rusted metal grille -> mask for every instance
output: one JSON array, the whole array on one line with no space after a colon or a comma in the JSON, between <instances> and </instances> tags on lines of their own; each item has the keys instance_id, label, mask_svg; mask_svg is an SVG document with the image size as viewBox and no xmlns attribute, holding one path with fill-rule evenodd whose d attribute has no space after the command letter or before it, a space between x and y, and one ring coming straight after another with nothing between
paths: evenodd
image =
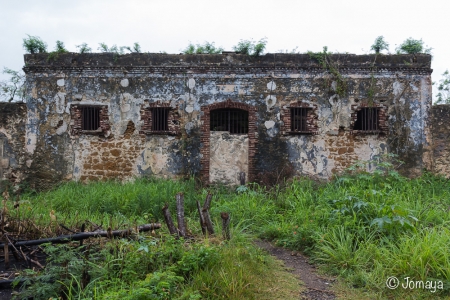
<instances>
[{"instance_id":1,"label":"rusted metal grille","mask_svg":"<svg viewBox=\"0 0 450 300\"><path fill-rule=\"evenodd\" d=\"M300 108L296 107L294 108L290 108L291 118L291 131L294 132L309 132L307 125L307 116L309 108L300 107L302 108Z\"/></svg>"},{"instance_id":2,"label":"rusted metal grille","mask_svg":"<svg viewBox=\"0 0 450 300\"><path fill-rule=\"evenodd\" d=\"M364 108L360 109L357 113L357 118L355 122L354 129L354 130L367 131L379 131L379 116L378 118L379 108L370 107L368 108Z\"/></svg>"},{"instance_id":3,"label":"rusted metal grille","mask_svg":"<svg viewBox=\"0 0 450 300\"><path fill-rule=\"evenodd\" d=\"M82 122L82 130L97 130L100 126L100 112L101 108L99 107L83 107L81 108Z\"/></svg>"},{"instance_id":4,"label":"rusted metal grille","mask_svg":"<svg viewBox=\"0 0 450 300\"><path fill-rule=\"evenodd\" d=\"M248 112L244 110L236 109L218 109L211 111L210 117L210 131L228 131L232 134L248 134Z\"/></svg>"},{"instance_id":5,"label":"rusted metal grille","mask_svg":"<svg viewBox=\"0 0 450 300\"><path fill-rule=\"evenodd\" d=\"M168 123L169 109L171 108L153 108L152 111L152 131L168 131Z\"/></svg>"}]
</instances>

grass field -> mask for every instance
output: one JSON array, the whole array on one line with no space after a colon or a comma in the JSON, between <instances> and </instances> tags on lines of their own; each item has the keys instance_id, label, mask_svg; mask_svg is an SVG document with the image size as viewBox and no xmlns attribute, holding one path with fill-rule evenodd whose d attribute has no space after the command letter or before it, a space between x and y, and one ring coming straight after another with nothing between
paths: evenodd
<instances>
[{"instance_id":1,"label":"grass field","mask_svg":"<svg viewBox=\"0 0 450 300\"><path fill-rule=\"evenodd\" d=\"M427 174L415 179L405 178L392 171L369 174L343 175L325 184L306 179L296 179L270 189L255 185L243 186L233 189L224 187L198 188L193 180L177 181L142 179L127 183L109 182L87 184L67 183L49 192L22 195L19 208L14 209L12 200L7 201L10 218L21 221L36 235L46 236L60 233L59 222L70 228L78 228L88 220L107 228L124 228L146 223L163 221L161 209L166 201L174 214L176 192L184 192L188 229L196 237L188 241L175 239L169 236L165 226L151 235L142 235L133 240L114 240L86 247L81 251L65 246L48 246L49 266L45 272L27 274L35 277L38 283L28 287L28 293L40 294L43 300L63 294L69 299L154 299L288 299L298 297L299 283L275 261L253 246L251 240L258 237L274 241L277 245L305 252L325 272L339 277L338 293L345 298L430 299L450 296L450 184L448 180ZM220 232L220 212L225 211L231 213L232 239L228 242L222 240L220 235L202 238L195 201L203 201L209 191L214 194L211 212L217 231ZM386 280L393 275L400 280L400 288L392 289L386 288ZM401 287L407 277L411 280L424 282L424 286ZM278 281L266 278L283 278Z\"/></svg>"}]
</instances>

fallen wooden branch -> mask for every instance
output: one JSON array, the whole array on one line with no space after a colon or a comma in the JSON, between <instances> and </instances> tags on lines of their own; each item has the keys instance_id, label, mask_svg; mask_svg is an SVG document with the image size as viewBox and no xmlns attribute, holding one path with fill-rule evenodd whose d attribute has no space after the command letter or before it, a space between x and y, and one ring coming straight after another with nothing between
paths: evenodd
<instances>
[{"instance_id":1,"label":"fallen wooden branch","mask_svg":"<svg viewBox=\"0 0 450 300\"><path fill-rule=\"evenodd\" d=\"M79 233L71 235L64 235L53 238L46 238L37 240L21 241L14 243L15 244L8 243L9 246L14 246L18 247L23 246L33 246L42 244L47 243L51 243L55 244L60 243L66 243L72 241L78 241L89 238L94 237L124 237L130 235L132 232L131 228L126 230L104 231L91 232L87 232ZM161 228L161 223L153 223L149 224L142 225L138 227L138 231L141 232L151 231L152 230ZM5 247L6 243L1 243L0 248Z\"/></svg>"}]
</instances>

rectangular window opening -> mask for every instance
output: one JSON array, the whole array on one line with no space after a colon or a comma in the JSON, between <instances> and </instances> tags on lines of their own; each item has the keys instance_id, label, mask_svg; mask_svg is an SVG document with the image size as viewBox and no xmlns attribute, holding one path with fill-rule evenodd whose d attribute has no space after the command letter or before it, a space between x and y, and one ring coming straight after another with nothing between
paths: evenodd
<instances>
[{"instance_id":1,"label":"rectangular window opening","mask_svg":"<svg viewBox=\"0 0 450 300\"><path fill-rule=\"evenodd\" d=\"M370 107L368 108L363 108L358 111L357 112L357 118L354 125L354 130L364 131L368 132L379 131L379 108Z\"/></svg>"},{"instance_id":2,"label":"rectangular window opening","mask_svg":"<svg viewBox=\"0 0 450 300\"><path fill-rule=\"evenodd\" d=\"M168 122L169 112L170 108L153 108L152 111L152 131L168 131Z\"/></svg>"},{"instance_id":3,"label":"rectangular window opening","mask_svg":"<svg viewBox=\"0 0 450 300\"><path fill-rule=\"evenodd\" d=\"M228 131L232 134L248 134L248 112L244 110L236 109L219 109L211 111L210 116L210 131Z\"/></svg>"},{"instance_id":4,"label":"rectangular window opening","mask_svg":"<svg viewBox=\"0 0 450 300\"><path fill-rule=\"evenodd\" d=\"M307 122L308 110L310 110L310 108L300 107L292 107L290 108L291 118L291 132L305 133L309 133L311 131L308 127Z\"/></svg>"},{"instance_id":5,"label":"rectangular window opening","mask_svg":"<svg viewBox=\"0 0 450 300\"><path fill-rule=\"evenodd\" d=\"M82 123L81 129L84 130L90 131L97 130L100 128L100 114L101 108L99 107L81 107L81 111Z\"/></svg>"}]
</instances>

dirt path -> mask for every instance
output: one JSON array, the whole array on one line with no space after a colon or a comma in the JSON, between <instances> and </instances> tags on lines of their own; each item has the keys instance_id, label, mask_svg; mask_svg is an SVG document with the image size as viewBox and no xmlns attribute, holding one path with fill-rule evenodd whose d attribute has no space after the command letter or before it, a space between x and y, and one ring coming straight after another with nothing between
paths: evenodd
<instances>
[{"instance_id":1,"label":"dirt path","mask_svg":"<svg viewBox=\"0 0 450 300\"><path fill-rule=\"evenodd\" d=\"M304 256L297 252L293 252L285 249L273 246L272 244L266 241L257 240L255 241L256 245L265 250L269 253L285 263L286 267L290 269L292 273L296 275L304 282L306 290L301 295L300 299L319 300L329 300L336 299L335 294L330 289L332 281L324 278L318 275L314 267L308 263L308 259Z\"/></svg>"}]
</instances>

